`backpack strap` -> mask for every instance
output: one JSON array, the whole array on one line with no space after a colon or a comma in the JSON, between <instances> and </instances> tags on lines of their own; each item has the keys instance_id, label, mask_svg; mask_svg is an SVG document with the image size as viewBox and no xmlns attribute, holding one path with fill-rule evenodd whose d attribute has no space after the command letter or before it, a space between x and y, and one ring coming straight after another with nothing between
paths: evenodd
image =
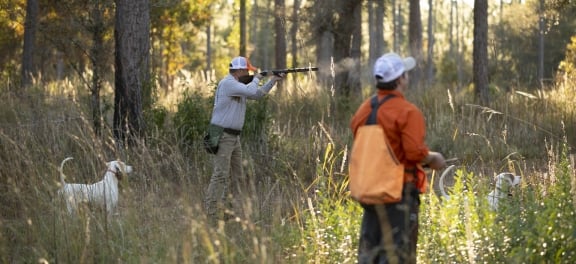
<instances>
[{"instance_id":1,"label":"backpack strap","mask_svg":"<svg viewBox=\"0 0 576 264\"><path fill-rule=\"evenodd\" d=\"M370 115L366 122L366 125L369 125L376 124L378 108L384 103L395 96L394 94L388 94L388 95L384 97L381 101L378 101L378 97L377 95L373 96L371 100L371 104L372 110Z\"/></svg>"}]
</instances>

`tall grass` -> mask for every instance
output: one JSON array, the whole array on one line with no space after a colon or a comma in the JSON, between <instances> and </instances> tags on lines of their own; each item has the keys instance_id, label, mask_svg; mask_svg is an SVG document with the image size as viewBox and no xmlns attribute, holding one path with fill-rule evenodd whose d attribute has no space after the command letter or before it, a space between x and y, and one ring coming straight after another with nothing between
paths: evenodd
<instances>
[{"instance_id":1,"label":"tall grass","mask_svg":"<svg viewBox=\"0 0 576 264\"><path fill-rule=\"evenodd\" d=\"M188 83L196 93L174 96L180 101L164 106L168 115L166 121L154 123L145 140L129 149L116 149L109 126L99 138L92 131L87 95L73 82L39 85L24 98L17 98L6 92L1 93L0 131L0 263L31 263L41 261L67 263L355 263L361 208L347 196L347 159L352 137L347 127L354 107L345 107L339 104L359 105L361 98L344 101L334 99L331 93L304 79L287 86L293 88L251 105L243 142L246 179L236 184L231 220L209 223L201 207L212 169L210 156L205 153L198 138L206 124L211 102L209 90L214 87L200 79ZM548 91L496 93L490 106L479 106L469 102L465 93L439 87L407 96L421 108L428 121L428 142L431 147L457 159L460 170L451 181L451 200L441 201L434 193L435 181L430 192L422 196L419 253L420 263L570 263L575 260L576 230L573 223L576 199L574 169L570 159L576 129L573 84L561 84ZM93 208L85 208L75 217L68 216L55 194L59 186L58 164L67 156L75 157L63 168L69 182L93 183L101 179L106 161L119 158L134 166L136 172L120 183L121 195L118 214L110 217ZM489 210L484 197L493 187L492 176L501 171L511 171L524 176L522 185L497 213ZM174 118L183 112L196 117L196 121ZM104 108L105 121L109 124L110 108ZM177 107L178 102L187 102L188 108ZM111 103L111 94L105 94L103 99Z\"/></svg>"}]
</instances>

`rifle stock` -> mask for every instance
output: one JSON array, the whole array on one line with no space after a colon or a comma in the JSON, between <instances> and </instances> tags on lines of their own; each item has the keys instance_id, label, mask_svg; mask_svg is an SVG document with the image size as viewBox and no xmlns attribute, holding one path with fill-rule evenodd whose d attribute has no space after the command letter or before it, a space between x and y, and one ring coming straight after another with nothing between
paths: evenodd
<instances>
[{"instance_id":1,"label":"rifle stock","mask_svg":"<svg viewBox=\"0 0 576 264\"><path fill-rule=\"evenodd\" d=\"M318 71L318 67L304 67L302 68L296 68L280 69L266 70L259 73L263 76L276 75L278 75L283 73L285 74L290 73L307 72L314 71ZM247 75L239 77L238 81L239 81L245 84L251 83L255 75Z\"/></svg>"}]
</instances>

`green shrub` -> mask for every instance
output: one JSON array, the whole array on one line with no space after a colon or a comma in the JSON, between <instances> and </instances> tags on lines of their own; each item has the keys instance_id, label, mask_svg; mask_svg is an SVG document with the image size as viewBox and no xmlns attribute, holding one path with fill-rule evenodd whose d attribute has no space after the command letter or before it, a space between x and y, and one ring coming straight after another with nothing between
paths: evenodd
<instances>
[{"instance_id":1,"label":"green shrub","mask_svg":"<svg viewBox=\"0 0 576 264\"><path fill-rule=\"evenodd\" d=\"M574 184L575 176L570 164L568 146L564 143L559 153L550 153L550 178L541 180L544 184L535 190L545 194L540 197L532 196L530 200L526 199L525 206L519 214L523 217L513 218L512 224L517 225L518 230L514 230L515 246L509 255L512 260L521 260L527 263L574 263L576 259L576 225L574 221L576 214Z\"/></svg>"},{"instance_id":2,"label":"green shrub","mask_svg":"<svg viewBox=\"0 0 576 264\"><path fill-rule=\"evenodd\" d=\"M213 103L213 97L209 97L207 98L198 92L193 92L184 95L183 99L177 104L177 112L174 113L173 121L175 129L180 140L181 147L185 148L197 145L201 142L209 124Z\"/></svg>"}]
</instances>

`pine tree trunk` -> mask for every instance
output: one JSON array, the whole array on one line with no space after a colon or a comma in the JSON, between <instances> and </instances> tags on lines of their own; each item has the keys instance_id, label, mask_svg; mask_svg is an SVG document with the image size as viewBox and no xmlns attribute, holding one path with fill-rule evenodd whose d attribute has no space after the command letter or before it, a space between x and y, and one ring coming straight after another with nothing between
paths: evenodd
<instances>
[{"instance_id":1,"label":"pine tree trunk","mask_svg":"<svg viewBox=\"0 0 576 264\"><path fill-rule=\"evenodd\" d=\"M240 40L239 55L242 56L247 56L247 52L246 45L247 47L246 34L246 30L247 26L246 25L246 0L240 0L240 15L239 13L240 21Z\"/></svg>"},{"instance_id":2,"label":"pine tree trunk","mask_svg":"<svg viewBox=\"0 0 576 264\"><path fill-rule=\"evenodd\" d=\"M100 93L103 81L104 67L102 59L104 56L104 35L105 27L103 19L103 7L96 2L92 8L91 16L92 24L90 28L92 32L92 38L93 42L90 57L93 69L91 93L91 106L94 130L96 135L101 135L101 124L100 101Z\"/></svg>"},{"instance_id":3,"label":"pine tree trunk","mask_svg":"<svg viewBox=\"0 0 576 264\"><path fill-rule=\"evenodd\" d=\"M290 67L300 67L300 65L298 55L298 38L299 18L300 0L294 0L292 12L292 24L290 32L291 46L292 62L292 66ZM297 75L293 75L293 80L295 83L297 79Z\"/></svg>"},{"instance_id":4,"label":"pine tree trunk","mask_svg":"<svg viewBox=\"0 0 576 264\"><path fill-rule=\"evenodd\" d=\"M286 46L285 21L285 0L275 0L274 9L275 14L274 18L275 38L275 67L281 69L285 69L287 64L286 59L286 53L287 49ZM284 82L279 82L277 85L278 90L282 93L284 92Z\"/></svg>"},{"instance_id":5,"label":"pine tree trunk","mask_svg":"<svg viewBox=\"0 0 576 264\"><path fill-rule=\"evenodd\" d=\"M422 27L420 7L420 0L410 0L409 25L409 43L411 56L413 56L417 63L415 68L410 74L410 81L412 86L420 87L420 82L422 74L422 60L423 62L422 53Z\"/></svg>"},{"instance_id":6,"label":"pine tree trunk","mask_svg":"<svg viewBox=\"0 0 576 264\"><path fill-rule=\"evenodd\" d=\"M434 81L434 43L435 41L433 28L434 28L434 0L429 0L428 5L429 5L428 24L428 34L427 67L427 83L426 88L432 85Z\"/></svg>"},{"instance_id":7,"label":"pine tree trunk","mask_svg":"<svg viewBox=\"0 0 576 264\"><path fill-rule=\"evenodd\" d=\"M476 97L482 105L486 105L489 101L489 90L488 67L487 41L488 33L488 26L487 17L488 5L487 0L476 0L474 3L474 27L473 50L473 76L475 87L475 91Z\"/></svg>"},{"instance_id":8,"label":"pine tree trunk","mask_svg":"<svg viewBox=\"0 0 576 264\"><path fill-rule=\"evenodd\" d=\"M35 75L34 58L35 41L37 28L37 24L39 12L39 5L38 0L27 0L24 36L24 40L22 56L21 81L21 85L23 89L31 85L32 79ZM19 90L18 93L22 93Z\"/></svg>"},{"instance_id":9,"label":"pine tree trunk","mask_svg":"<svg viewBox=\"0 0 576 264\"><path fill-rule=\"evenodd\" d=\"M147 99L145 96L150 94L151 86L149 67L149 58L150 42L149 37L150 31L149 0L116 0L116 11L115 40L116 47L115 60L115 95L114 118L114 136L117 141L122 147L127 142L130 146L137 139L143 139L145 131L145 124L143 114L143 101Z\"/></svg>"}]
</instances>

